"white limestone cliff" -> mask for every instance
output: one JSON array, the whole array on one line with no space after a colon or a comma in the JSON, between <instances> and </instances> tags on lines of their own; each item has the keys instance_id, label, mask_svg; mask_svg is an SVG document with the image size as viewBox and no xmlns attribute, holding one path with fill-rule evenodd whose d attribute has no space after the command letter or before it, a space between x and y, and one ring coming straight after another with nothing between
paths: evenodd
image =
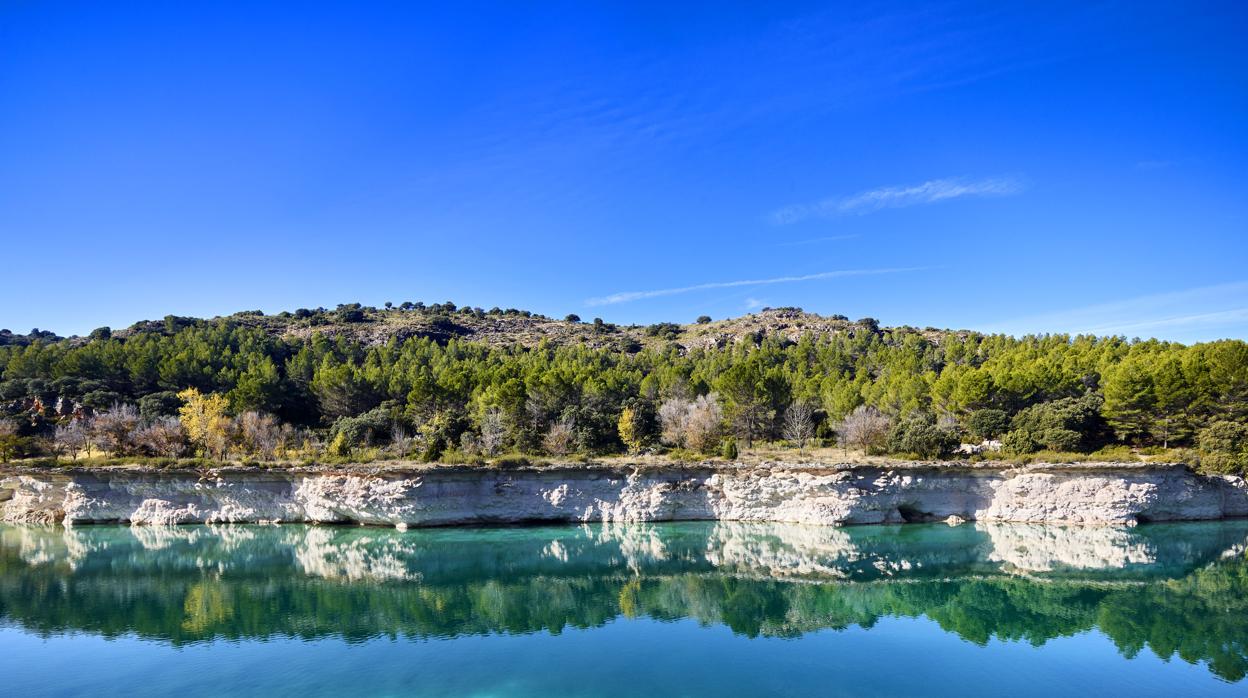
<instances>
[{"instance_id":1,"label":"white limestone cliff","mask_svg":"<svg viewBox=\"0 0 1248 698\"><path fill-rule=\"evenodd\" d=\"M12 470L0 474L0 519L8 522L81 524L88 523L176 524L191 523L296 522L421 526L544 521L585 522L635 522L681 520L716 520L838 525L948 520L1131 525L1144 521L1195 520L1248 516L1248 484L1239 477L1197 475L1181 465L1044 465L1027 467L913 464L905 467L780 465L748 467L624 468L596 467L506 470L458 467L434 467L373 472L349 469L336 472L225 470L212 474L125 469Z\"/></svg>"}]
</instances>

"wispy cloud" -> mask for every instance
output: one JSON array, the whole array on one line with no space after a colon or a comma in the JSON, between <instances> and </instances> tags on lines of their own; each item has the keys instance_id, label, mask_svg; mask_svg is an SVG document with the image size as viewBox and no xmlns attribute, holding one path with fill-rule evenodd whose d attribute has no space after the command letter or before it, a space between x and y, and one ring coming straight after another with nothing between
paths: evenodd
<instances>
[{"instance_id":1,"label":"wispy cloud","mask_svg":"<svg viewBox=\"0 0 1248 698\"><path fill-rule=\"evenodd\" d=\"M586 305L591 306L610 305L706 290L769 285L849 277L887 274L921 270L922 266L911 268L895 268L839 270L802 275L777 277L765 279L754 279L707 283L688 286L649 290L620 292L603 297L587 299Z\"/></svg>"},{"instance_id":2,"label":"wispy cloud","mask_svg":"<svg viewBox=\"0 0 1248 698\"><path fill-rule=\"evenodd\" d=\"M848 234L844 235L829 236L777 243L777 246L783 247L787 247L809 245L828 242L848 240L862 237L858 234Z\"/></svg>"},{"instance_id":3,"label":"wispy cloud","mask_svg":"<svg viewBox=\"0 0 1248 698\"><path fill-rule=\"evenodd\" d=\"M764 306L765 302L756 298L751 297L746 299L744 306L746 310L752 310L760 308Z\"/></svg>"},{"instance_id":4,"label":"wispy cloud","mask_svg":"<svg viewBox=\"0 0 1248 698\"><path fill-rule=\"evenodd\" d=\"M1248 329L1248 282L1237 282L1144 296L1061 311L1017 318L989 325L987 331L1013 333L1057 332L1077 334L1143 336L1152 336L1183 341L1199 341L1223 337L1243 337Z\"/></svg>"},{"instance_id":5,"label":"wispy cloud","mask_svg":"<svg viewBox=\"0 0 1248 698\"><path fill-rule=\"evenodd\" d=\"M774 224L781 225L791 224L812 218L827 218L848 215L862 215L886 209L926 205L958 198L973 197L1005 196L1019 193L1023 188L1022 182L1014 177L994 177L977 180L970 180L962 178L948 178L931 180L915 185L883 187L847 196L832 197L812 204L789 205L772 212L769 217Z\"/></svg>"}]
</instances>

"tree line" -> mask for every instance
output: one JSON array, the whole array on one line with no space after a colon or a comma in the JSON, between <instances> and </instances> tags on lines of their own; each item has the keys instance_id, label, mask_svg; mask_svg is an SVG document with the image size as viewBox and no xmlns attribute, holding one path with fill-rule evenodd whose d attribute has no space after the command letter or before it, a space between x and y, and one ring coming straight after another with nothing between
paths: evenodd
<instances>
[{"instance_id":1,"label":"tree line","mask_svg":"<svg viewBox=\"0 0 1248 698\"><path fill-rule=\"evenodd\" d=\"M122 338L102 331L85 340L47 340L0 346L0 457L89 452L278 459L324 455L344 458L367 447L427 460L485 457L511 452L555 455L666 451L729 455L758 441L845 446L867 451L945 458L966 442L1017 454L1045 451L1092 453L1108 447L1187 448L1208 469L1240 472L1248 462L1248 345L1237 339L1195 344L1059 335L1019 337L953 332L935 335L906 328L806 335L793 342L777 336L754 337L724 348L688 349L672 341L649 347L603 348L554 344L492 346L456 339L407 338L371 345L324 333L284 337L227 318L207 321L175 317L174 322L152 323Z\"/></svg>"}]
</instances>

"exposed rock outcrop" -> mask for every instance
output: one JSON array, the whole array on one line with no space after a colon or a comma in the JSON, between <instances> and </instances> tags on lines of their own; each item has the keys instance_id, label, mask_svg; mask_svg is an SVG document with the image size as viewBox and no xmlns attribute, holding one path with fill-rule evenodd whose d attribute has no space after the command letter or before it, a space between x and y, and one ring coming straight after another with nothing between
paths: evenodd
<instances>
[{"instance_id":1,"label":"exposed rock outcrop","mask_svg":"<svg viewBox=\"0 0 1248 698\"><path fill-rule=\"evenodd\" d=\"M1248 484L1239 477L1197 475L1181 465L1042 465L1025 467L915 464L909 467L829 466L704 467L648 469L594 467L510 470L452 467L401 469L368 473L348 468L340 472L225 470L209 476L187 471L119 469L9 470L0 479L0 518L8 522L73 524L127 522L135 524L302 522L419 526L543 521L622 522L709 520L829 524L901 523L915 521L993 521L1132 525L1146 521L1215 519L1248 515Z\"/></svg>"}]
</instances>

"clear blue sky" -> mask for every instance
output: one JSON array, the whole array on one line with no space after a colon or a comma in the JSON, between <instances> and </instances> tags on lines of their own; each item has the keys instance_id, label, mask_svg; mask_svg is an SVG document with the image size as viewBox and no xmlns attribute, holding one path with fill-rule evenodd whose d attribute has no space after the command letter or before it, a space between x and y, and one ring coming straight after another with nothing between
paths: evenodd
<instances>
[{"instance_id":1,"label":"clear blue sky","mask_svg":"<svg viewBox=\"0 0 1248 698\"><path fill-rule=\"evenodd\" d=\"M147 318L410 300L519 308L627 323L737 315L765 305L879 318L883 323L1010 331L1086 331L1190 340L1248 336L1248 3L704 3L449 3L422 7L410 2L91 2L15 0L0 4L0 327L79 333Z\"/></svg>"}]
</instances>

